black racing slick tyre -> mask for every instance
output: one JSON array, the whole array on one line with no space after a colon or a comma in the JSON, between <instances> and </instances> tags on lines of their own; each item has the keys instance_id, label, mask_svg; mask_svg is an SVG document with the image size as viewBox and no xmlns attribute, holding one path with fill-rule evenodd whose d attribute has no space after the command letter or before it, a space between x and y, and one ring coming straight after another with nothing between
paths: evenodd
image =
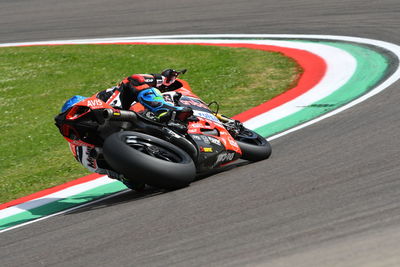
<instances>
[{"instance_id":1,"label":"black racing slick tyre","mask_svg":"<svg viewBox=\"0 0 400 267\"><path fill-rule=\"evenodd\" d=\"M193 161L188 154L171 143L147 134L130 131L125 131L112 134L105 141L103 147L104 158L111 167L126 177L133 177L141 180L147 184L159 188L172 190L187 186L195 179L196 171Z\"/></svg>"},{"instance_id":2,"label":"black racing slick tyre","mask_svg":"<svg viewBox=\"0 0 400 267\"><path fill-rule=\"evenodd\" d=\"M252 161L258 161L268 159L272 153L272 149L270 143L263 137L251 130L244 128L236 138L235 138L242 152L241 159Z\"/></svg>"}]
</instances>

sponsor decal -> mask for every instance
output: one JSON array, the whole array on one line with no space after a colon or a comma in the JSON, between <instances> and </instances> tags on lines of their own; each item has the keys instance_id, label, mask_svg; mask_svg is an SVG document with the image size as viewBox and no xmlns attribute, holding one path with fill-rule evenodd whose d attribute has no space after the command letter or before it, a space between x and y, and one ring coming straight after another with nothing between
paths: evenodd
<instances>
[{"instance_id":1,"label":"sponsor decal","mask_svg":"<svg viewBox=\"0 0 400 267\"><path fill-rule=\"evenodd\" d=\"M201 117L214 122L219 124L221 123L219 119L212 114L211 113L203 112L196 110L194 110L194 115L200 117Z\"/></svg>"},{"instance_id":2,"label":"sponsor decal","mask_svg":"<svg viewBox=\"0 0 400 267\"><path fill-rule=\"evenodd\" d=\"M203 152L210 152L208 153L213 152L213 149L210 147L200 147L200 151Z\"/></svg>"},{"instance_id":3,"label":"sponsor decal","mask_svg":"<svg viewBox=\"0 0 400 267\"><path fill-rule=\"evenodd\" d=\"M88 149L87 148L86 153L87 164L90 168L97 169L97 166L95 158L94 159L91 155L91 149Z\"/></svg>"},{"instance_id":4,"label":"sponsor decal","mask_svg":"<svg viewBox=\"0 0 400 267\"><path fill-rule=\"evenodd\" d=\"M202 140L200 136L196 135L192 135L192 138L195 140L201 141Z\"/></svg>"},{"instance_id":5,"label":"sponsor decal","mask_svg":"<svg viewBox=\"0 0 400 267\"><path fill-rule=\"evenodd\" d=\"M217 159L214 165L214 167L222 163L228 162L233 160L233 159L235 155L235 153L233 152L222 152L222 153L218 155Z\"/></svg>"},{"instance_id":6,"label":"sponsor decal","mask_svg":"<svg viewBox=\"0 0 400 267\"><path fill-rule=\"evenodd\" d=\"M190 127L195 128L200 128L204 126L203 124L199 123L194 123L190 124Z\"/></svg>"},{"instance_id":7,"label":"sponsor decal","mask_svg":"<svg viewBox=\"0 0 400 267\"><path fill-rule=\"evenodd\" d=\"M209 107L205 104L200 101L194 100L195 99L191 99L185 98L187 99L181 99L180 102L185 105L192 106L196 106L204 109L209 110Z\"/></svg>"},{"instance_id":8,"label":"sponsor decal","mask_svg":"<svg viewBox=\"0 0 400 267\"><path fill-rule=\"evenodd\" d=\"M238 146L237 142L231 137L226 138L228 139L228 141L233 147L238 148L240 147Z\"/></svg>"},{"instance_id":9,"label":"sponsor decal","mask_svg":"<svg viewBox=\"0 0 400 267\"><path fill-rule=\"evenodd\" d=\"M221 142L217 139L212 137L208 137L209 141L214 144L220 146L221 146Z\"/></svg>"},{"instance_id":10,"label":"sponsor decal","mask_svg":"<svg viewBox=\"0 0 400 267\"><path fill-rule=\"evenodd\" d=\"M201 137L204 143L209 144L210 144L210 142L207 136L202 135Z\"/></svg>"},{"instance_id":11,"label":"sponsor decal","mask_svg":"<svg viewBox=\"0 0 400 267\"><path fill-rule=\"evenodd\" d=\"M88 100L87 102L87 106L92 107L103 106L103 102L101 100L97 99L92 99L94 100Z\"/></svg>"}]
</instances>

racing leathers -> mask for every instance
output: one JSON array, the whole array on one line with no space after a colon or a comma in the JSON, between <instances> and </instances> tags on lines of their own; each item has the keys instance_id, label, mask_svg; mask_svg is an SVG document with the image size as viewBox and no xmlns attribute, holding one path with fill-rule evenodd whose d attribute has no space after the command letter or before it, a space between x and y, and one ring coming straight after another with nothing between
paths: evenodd
<instances>
[{"instance_id":1,"label":"racing leathers","mask_svg":"<svg viewBox=\"0 0 400 267\"><path fill-rule=\"evenodd\" d=\"M135 74L126 78L117 86L104 90L99 93L95 96L113 107L127 110L130 109L138 110L138 107L134 107L136 103L140 103L145 108L155 114L158 118L167 115L173 111L177 113L179 120L183 120L192 115L192 111L190 109L179 107L165 101L161 93L162 92L171 91L181 88L182 84L174 79L172 83L170 78L167 83L167 78L160 74Z\"/></svg>"}]
</instances>

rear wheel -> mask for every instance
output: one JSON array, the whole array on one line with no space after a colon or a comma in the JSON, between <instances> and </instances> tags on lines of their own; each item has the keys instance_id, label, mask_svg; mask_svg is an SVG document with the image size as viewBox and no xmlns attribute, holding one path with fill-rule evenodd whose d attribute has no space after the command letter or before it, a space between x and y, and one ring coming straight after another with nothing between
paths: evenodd
<instances>
[{"instance_id":1,"label":"rear wheel","mask_svg":"<svg viewBox=\"0 0 400 267\"><path fill-rule=\"evenodd\" d=\"M255 132L247 128L243 128L240 132L235 138L239 146L242 151L242 156L241 158L246 160L253 161L258 161L268 159L272 153L272 149L270 143L266 139Z\"/></svg>"},{"instance_id":2,"label":"rear wheel","mask_svg":"<svg viewBox=\"0 0 400 267\"><path fill-rule=\"evenodd\" d=\"M110 166L118 172L124 175L129 181L129 176L132 180L140 180L152 186L165 189L175 189L187 186L194 180L196 172L195 166L192 160L188 154L179 148L172 144L156 137L138 132L125 131L110 135L105 141L103 147L103 151L104 157Z\"/></svg>"}]
</instances>

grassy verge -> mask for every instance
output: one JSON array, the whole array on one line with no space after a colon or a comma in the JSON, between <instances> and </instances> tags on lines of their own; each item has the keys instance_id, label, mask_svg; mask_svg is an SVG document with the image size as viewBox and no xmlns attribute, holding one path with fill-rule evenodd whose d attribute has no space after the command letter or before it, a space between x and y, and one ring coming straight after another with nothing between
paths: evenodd
<instances>
[{"instance_id":1,"label":"grassy verge","mask_svg":"<svg viewBox=\"0 0 400 267\"><path fill-rule=\"evenodd\" d=\"M219 102L222 113L231 116L261 103L285 91L293 85L301 71L295 62L279 54L241 48L210 47L189 45L185 46L135 45L79 45L75 46L60 46L0 48L0 123L2 127L0 134L0 204L8 201L89 174L86 170L75 161L68 150L66 143L53 124L53 119L66 99L75 94L89 96L99 91L112 86L131 73L156 73L166 68L187 68L189 72L182 77L190 83L193 90L207 102L214 100Z\"/></svg>"}]
</instances>

